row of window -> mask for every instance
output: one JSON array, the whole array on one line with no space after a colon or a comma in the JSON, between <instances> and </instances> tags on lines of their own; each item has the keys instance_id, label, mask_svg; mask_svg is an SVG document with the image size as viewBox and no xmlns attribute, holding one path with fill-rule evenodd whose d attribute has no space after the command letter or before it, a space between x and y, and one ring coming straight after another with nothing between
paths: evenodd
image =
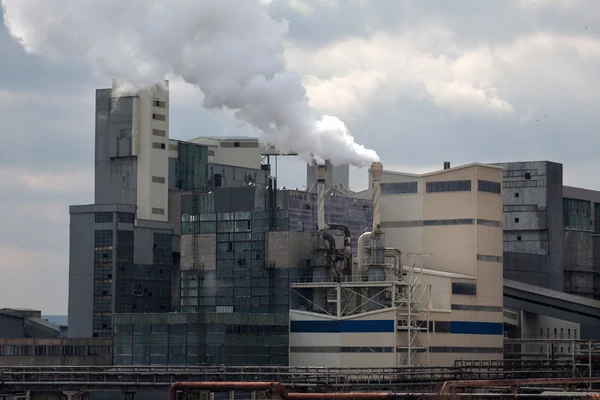
<instances>
[{"instance_id":1,"label":"row of window","mask_svg":"<svg viewBox=\"0 0 600 400\"><path fill-rule=\"evenodd\" d=\"M477 289L476 284L472 283L454 282L452 282L452 294L461 295L476 295L477 293Z\"/></svg>"},{"instance_id":2,"label":"row of window","mask_svg":"<svg viewBox=\"0 0 600 400\"><path fill-rule=\"evenodd\" d=\"M560 328L560 332L558 328L553 328L553 334L554 338L559 337L564 337L565 333L565 328ZM546 328L546 332L544 334L544 328L540 328L540 336L543 337L548 337L548 339L551 335L551 330L550 328ZM567 328L566 331L567 338L571 338L571 328ZM573 329L573 334L574 338L577 338L577 333L578 333L576 328Z\"/></svg>"},{"instance_id":3,"label":"row of window","mask_svg":"<svg viewBox=\"0 0 600 400\"><path fill-rule=\"evenodd\" d=\"M96 224L110 223L114 222L113 221L113 212L97 212L94 216ZM133 224L133 220L135 219L135 214L131 213L117 212L117 222L121 222L127 224Z\"/></svg>"},{"instance_id":4,"label":"row of window","mask_svg":"<svg viewBox=\"0 0 600 400\"><path fill-rule=\"evenodd\" d=\"M426 185L426 193L445 192L452 192L467 191L471 191L471 180L459 180L457 181L449 181L427 182Z\"/></svg>"},{"instance_id":5,"label":"row of window","mask_svg":"<svg viewBox=\"0 0 600 400\"><path fill-rule=\"evenodd\" d=\"M458 180L456 181L442 181L426 182L426 193L450 192L472 191L472 185L471 180ZM415 182L407 182L385 183L381 183L381 194L411 194L418 193L418 182L414 181ZM501 183L483 180L478 180L478 191L500 194L501 192Z\"/></svg>"},{"instance_id":6,"label":"row of window","mask_svg":"<svg viewBox=\"0 0 600 400\"><path fill-rule=\"evenodd\" d=\"M112 354L112 346L92 345L87 346L85 345L0 345L0 356L87 356L110 355Z\"/></svg>"}]
</instances>

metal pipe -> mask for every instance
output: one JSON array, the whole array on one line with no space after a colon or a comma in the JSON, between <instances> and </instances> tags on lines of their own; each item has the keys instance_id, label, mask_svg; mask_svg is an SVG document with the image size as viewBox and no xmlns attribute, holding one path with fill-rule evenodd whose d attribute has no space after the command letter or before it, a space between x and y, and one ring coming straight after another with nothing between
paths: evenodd
<instances>
[{"instance_id":1,"label":"metal pipe","mask_svg":"<svg viewBox=\"0 0 600 400\"><path fill-rule=\"evenodd\" d=\"M316 165L315 171L317 179L318 199L318 230L324 230L328 227L325 221L325 182L327 175L327 165Z\"/></svg>"},{"instance_id":2,"label":"metal pipe","mask_svg":"<svg viewBox=\"0 0 600 400\"><path fill-rule=\"evenodd\" d=\"M349 253L351 250L351 234L350 230L347 226L339 224L327 224L329 229L334 230L340 230L344 232L344 247Z\"/></svg>"},{"instance_id":3,"label":"metal pipe","mask_svg":"<svg viewBox=\"0 0 600 400\"><path fill-rule=\"evenodd\" d=\"M452 388L466 388L491 386L506 387L534 386L541 385L558 385L581 384L600 383L600 377L596 378L586 377L588 378L542 378L520 379L509 379L487 380L464 380L446 381L443 385L440 391L440 394L444 395L449 393Z\"/></svg>"},{"instance_id":4,"label":"metal pipe","mask_svg":"<svg viewBox=\"0 0 600 400\"><path fill-rule=\"evenodd\" d=\"M383 392L352 392L342 393L338 392L324 393L289 393L286 389L280 382L174 382L169 389L169 400L177 400L177 390L195 389L199 390L220 391L232 390L249 391L271 391L276 398L280 397L285 400L297 400L308 399L312 400L325 399L346 399L379 400L385 400L393 398L391 393Z\"/></svg>"},{"instance_id":5,"label":"metal pipe","mask_svg":"<svg viewBox=\"0 0 600 400\"><path fill-rule=\"evenodd\" d=\"M364 267L364 251L365 251L364 247L365 247L364 243L365 239L369 238L370 240L372 233L370 232L365 232L360 236L358 240L357 267L357 276L361 276L365 274Z\"/></svg>"},{"instance_id":6,"label":"metal pipe","mask_svg":"<svg viewBox=\"0 0 600 400\"><path fill-rule=\"evenodd\" d=\"M373 185L373 227L372 231L376 231L381 228L380 213L381 188L380 186L383 167L380 162L374 162L371 166L371 170Z\"/></svg>"},{"instance_id":7,"label":"metal pipe","mask_svg":"<svg viewBox=\"0 0 600 400\"><path fill-rule=\"evenodd\" d=\"M273 389L280 391L282 386L280 382L174 382L169 389L169 400L176 400L178 390L195 389L201 390L218 391L234 390L247 391L265 391Z\"/></svg>"},{"instance_id":8,"label":"metal pipe","mask_svg":"<svg viewBox=\"0 0 600 400\"><path fill-rule=\"evenodd\" d=\"M395 248L391 248L387 247L389 248L385 248L385 256L388 257L393 257L395 260L395 266L397 266L399 270L399 272L401 278L403 269L402 262L402 255L401 251Z\"/></svg>"}]
</instances>

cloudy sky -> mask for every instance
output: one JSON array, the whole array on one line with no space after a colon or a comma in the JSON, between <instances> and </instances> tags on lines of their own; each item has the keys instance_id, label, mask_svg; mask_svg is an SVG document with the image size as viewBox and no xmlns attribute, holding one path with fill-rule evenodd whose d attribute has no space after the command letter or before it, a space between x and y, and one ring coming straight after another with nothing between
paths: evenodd
<instances>
[{"instance_id":1,"label":"cloudy sky","mask_svg":"<svg viewBox=\"0 0 600 400\"><path fill-rule=\"evenodd\" d=\"M376 150L387 168L415 172L433 170L449 159L455 165L463 163L545 159L564 163L566 184L600 190L599 134L595 133L600 121L596 97L600 90L600 2L593 0L414 0L270 0L265 6L274 18L289 21L285 58L290 69L302 74L312 105L344 120L358 141ZM93 202L94 88L109 86L111 80L74 63L52 62L26 52L7 33L0 18L0 116L3 144L0 148L0 255L0 307L29 307L41 309L47 314L65 314L67 309L68 265L68 205ZM202 110L197 90L175 81L171 87L171 136L183 140L203 135L233 135L247 133L227 112ZM279 165L280 182L287 187L303 187L305 168L301 161L289 160ZM356 189L365 187L366 171L353 170L351 186Z\"/></svg>"}]
</instances>

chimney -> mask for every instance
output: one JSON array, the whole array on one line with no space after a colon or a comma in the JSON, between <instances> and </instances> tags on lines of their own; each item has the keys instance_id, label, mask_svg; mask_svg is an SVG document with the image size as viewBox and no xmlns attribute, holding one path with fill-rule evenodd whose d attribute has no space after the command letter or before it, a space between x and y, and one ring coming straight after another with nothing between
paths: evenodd
<instances>
[{"instance_id":1,"label":"chimney","mask_svg":"<svg viewBox=\"0 0 600 400\"><path fill-rule=\"evenodd\" d=\"M371 170L373 185L373 231L376 231L380 229L380 211L381 189L380 185L383 168L382 164L379 162L374 162L371 166Z\"/></svg>"},{"instance_id":2,"label":"chimney","mask_svg":"<svg viewBox=\"0 0 600 400\"><path fill-rule=\"evenodd\" d=\"M450 169L450 162L448 161L444 161L444 170L449 169Z\"/></svg>"},{"instance_id":3,"label":"chimney","mask_svg":"<svg viewBox=\"0 0 600 400\"><path fill-rule=\"evenodd\" d=\"M327 229L327 225L325 221L325 214L324 210L325 206L325 182L327 175L327 165L316 165L315 171L317 179L318 201L318 230L322 230Z\"/></svg>"}]
</instances>

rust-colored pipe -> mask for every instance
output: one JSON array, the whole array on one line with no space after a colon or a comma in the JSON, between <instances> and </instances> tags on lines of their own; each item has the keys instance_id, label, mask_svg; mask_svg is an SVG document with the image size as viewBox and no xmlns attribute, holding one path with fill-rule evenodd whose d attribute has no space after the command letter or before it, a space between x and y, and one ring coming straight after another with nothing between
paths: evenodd
<instances>
[{"instance_id":1,"label":"rust-colored pipe","mask_svg":"<svg viewBox=\"0 0 600 400\"><path fill-rule=\"evenodd\" d=\"M504 387L518 387L526 385L528 386L547 385L562 385L577 384L600 383L600 378L534 378L530 379L512 379L490 380L468 380L446 381L443 385L439 393L443 395L449 394L452 388L483 387L487 386Z\"/></svg>"},{"instance_id":2,"label":"rust-colored pipe","mask_svg":"<svg viewBox=\"0 0 600 400\"><path fill-rule=\"evenodd\" d=\"M279 396L285 400L317 400L321 399L325 400L334 399L375 400L388 400L393 398L391 393L372 392L358 393L360 392L340 393L289 393L280 382L174 382L169 389L169 400L176 400L176 394L178 390L195 389L199 390L220 391L232 390L249 391L266 391L270 390L275 396Z\"/></svg>"},{"instance_id":3,"label":"rust-colored pipe","mask_svg":"<svg viewBox=\"0 0 600 400\"><path fill-rule=\"evenodd\" d=\"M176 400L176 394L178 390L193 389L215 391L235 390L258 391L266 391L274 388L278 388L282 385L277 382L174 382L169 389L169 400Z\"/></svg>"},{"instance_id":4,"label":"rust-colored pipe","mask_svg":"<svg viewBox=\"0 0 600 400\"><path fill-rule=\"evenodd\" d=\"M387 400L392 399L392 394L383 392L366 392L362 393L358 392L337 392L335 393L290 393L282 394L282 398L286 400L318 400L341 399L368 400Z\"/></svg>"}]
</instances>

